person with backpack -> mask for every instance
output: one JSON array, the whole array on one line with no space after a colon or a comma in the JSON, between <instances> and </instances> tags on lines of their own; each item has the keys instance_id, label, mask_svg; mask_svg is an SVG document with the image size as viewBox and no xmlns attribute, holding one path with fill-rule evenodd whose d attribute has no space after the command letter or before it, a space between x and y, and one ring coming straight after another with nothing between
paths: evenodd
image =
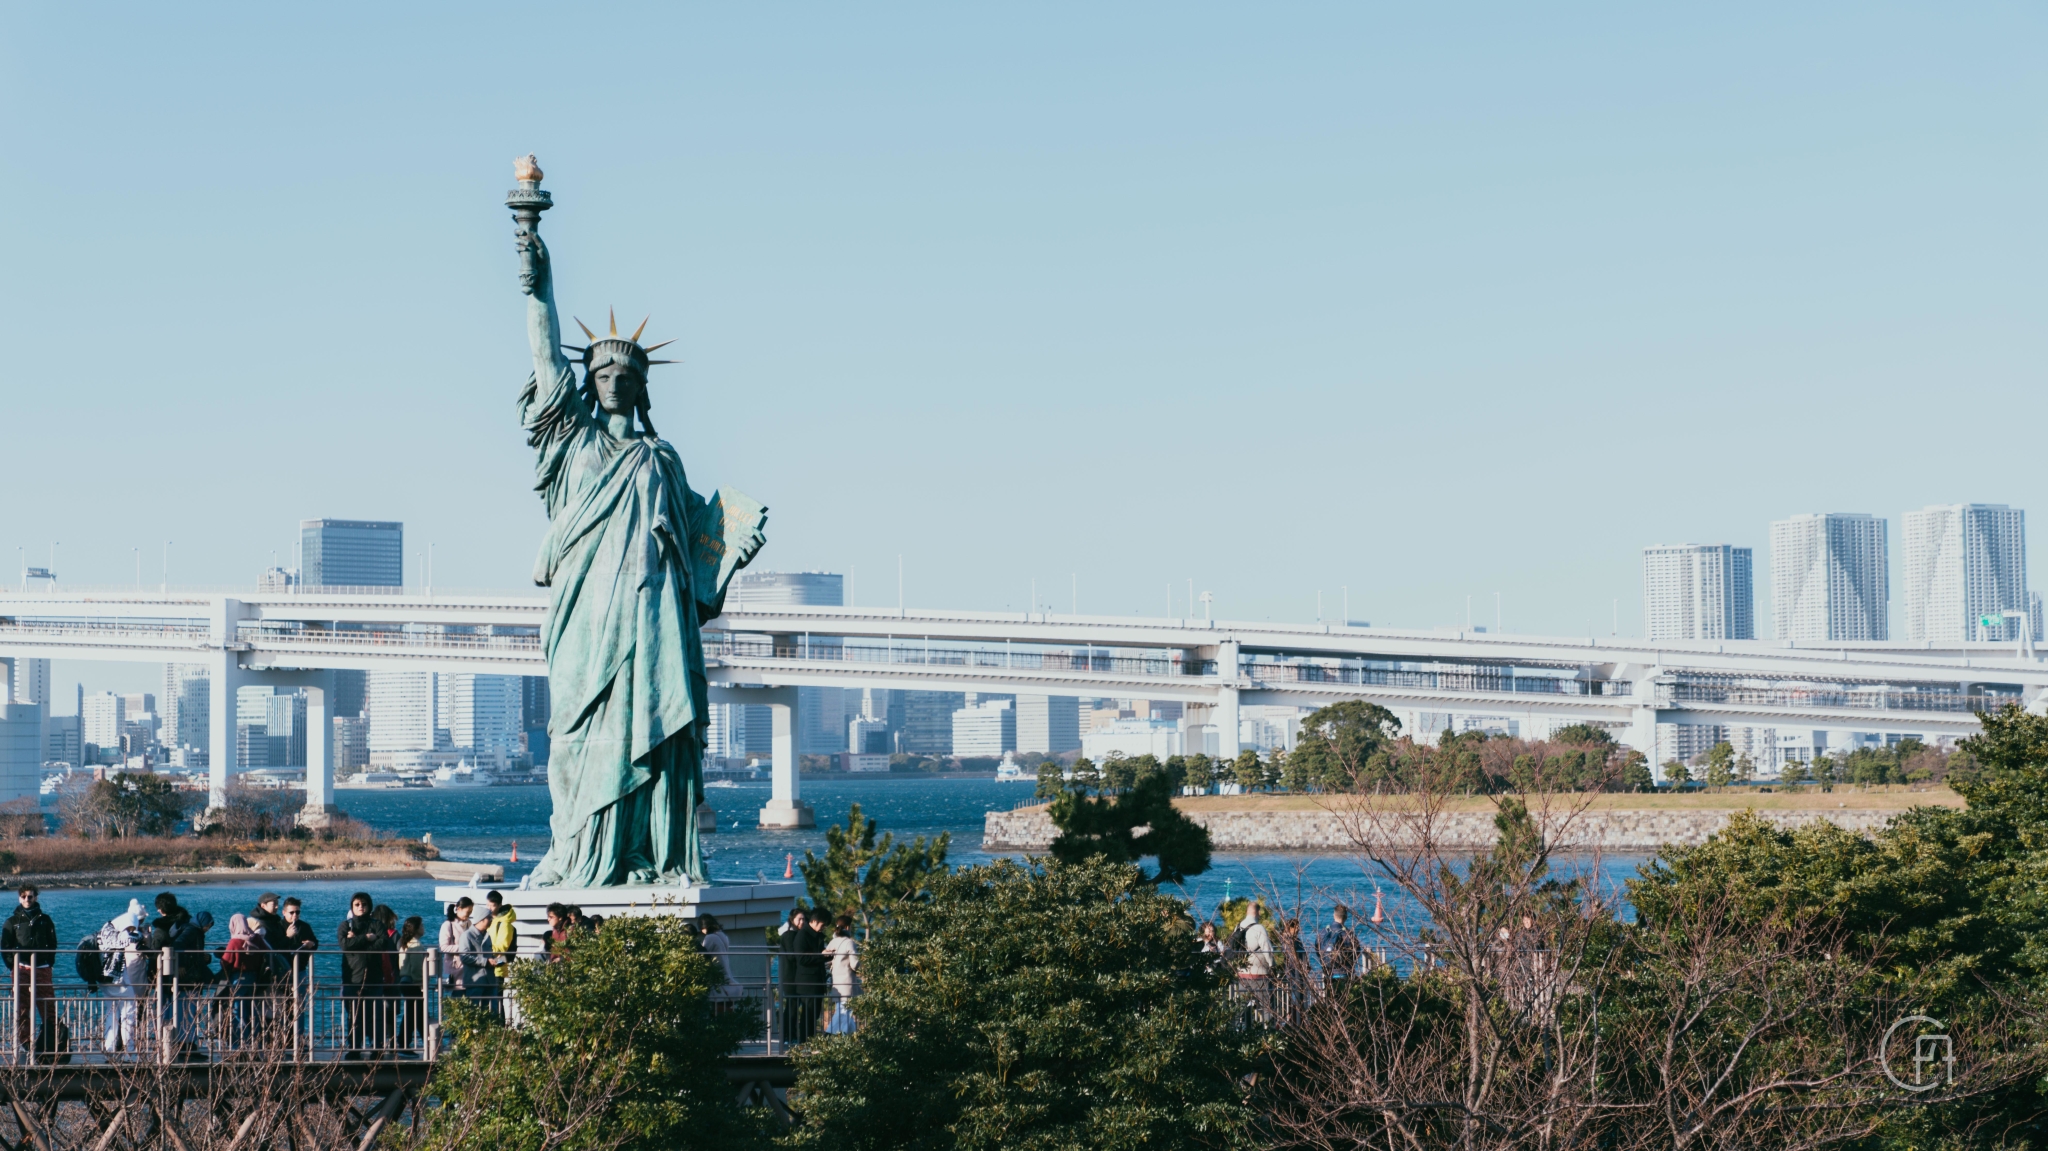
<instances>
[{"instance_id":1,"label":"person with backpack","mask_svg":"<svg viewBox=\"0 0 2048 1151\"><path fill-rule=\"evenodd\" d=\"M1316 946L1324 978L1333 993L1340 991L1345 982L1358 972L1362 949L1357 934L1348 924L1349 911L1347 906L1340 903L1335 906L1332 913L1332 923L1317 933Z\"/></svg>"},{"instance_id":2,"label":"person with backpack","mask_svg":"<svg viewBox=\"0 0 2048 1151\"><path fill-rule=\"evenodd\" d=\"M153 979L153 970L149 955L143 947L146 912L139 900L131 899L127 910L101 927L96 939L96 954L110 1000L103 1049L109 1055L134 1050L139 994L146 995Z\"/></svg>"},{"instance_id":3,"label":"person with backpack","mask_svg":"<svg viewBox=\"0 0 2048 1151\"><path fill-rule=\"evenodd\" d=\"M59 1044L54 995L54 962L57 940L54 923L40 907L37 888L26 883L18 890L18 906L0 927L0 956L12 974L17 1060L36 1043L32 1028L35 1018L40 1017L43 1027L41 1047L54 1052L69 1044Z\"/></svg>"}]
</instances>

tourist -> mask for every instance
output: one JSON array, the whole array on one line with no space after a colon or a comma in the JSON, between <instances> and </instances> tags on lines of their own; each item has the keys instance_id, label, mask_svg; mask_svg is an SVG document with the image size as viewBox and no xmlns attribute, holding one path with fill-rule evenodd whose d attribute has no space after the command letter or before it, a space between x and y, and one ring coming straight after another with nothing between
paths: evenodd
<instances>
[{"instance_id":1,"label":"tourist","mask_svg":"<svg viewBox=\"0 0 2048 1151\"><path fill-rule=\"evenodd\" d=\"M275 974L268 946L252 916L236 912L229 919L229 939L220 958L224 984L218 996L225 1004L229 1019L229 1049L238 1053L258 1030L256 999L266 994Z\"/></svg>"},{"instance_id":2,"label":"tourist","mask_svg":"<svg viewBox=\"0 0 2048 1151\"><path fill-rule=\"evenodd\" d=\"M859 959L857 946L852 936L852 919L842 915L835 921L833 938L825 945L824 950L829 965L831 984L835 1005L828 1031L835 1034L850 1032L854 1027L848 1004L855 993L855 980Z\"/></svg>"},{"instance_id":3,"label":"tourist","mask_svg":"<svg viewBox=\"0 0 2048 1151\"><path fill-rule=\"evenodd\" d=\"M403 1009L403 1026L399 1044L407 1050L400 1053L399 1058L416 1058L423 1037L427 1008L427 991L425 981L425 962L430 950L424 939L423 917L413 916L403 922L397 944L397 953L399 957L399 1000Z\"/></svg>"},{"instance_id":4,"label":"tourist","mask_svg":"<svg viewBox=\"0 0 2048 1151\"><path fill-rule=\"evenodd\" d=\"M273 953L280 953L286 950L284 938L285 923L279 912L280 896L273 892L265 892L258 896L254 909L247 914L256 931L263 939L267 950ZM277 960L274 955L271 961L275 964ZM284 974L281 969L276 974Z\"/></svg>"},{"instance_id":5,"label":"tourist","mask_svg":"<svg viewBox=\"0 0 2048 1151\"><path fill-rule=\"evenodd\" d=\"M447 906L444 920L439 929L436 946L441 955L441 968L444 985L461 987L459 957L463 950L464 939L469 929L469 920L473 911L473 901L466 895Z\"/></svg>"},{"instance_id":6,"label":"tourist","mask_svg":"<svg viewBox=\"0 0 2048 1151\"><path fill-rule=\"evenodd\" d=\"M793 909L778 935L777 981L781 1008L781 1038L786 1043L798 1043L809 1037L804 1025L804 1014L808 989L806 966L802 957L809 932L805 910L800 906ZM814 945L822 949L822 938Z\"/></svg>"},{"instance_id":7,"label":"tourist","mask_svg":"<svg viewBox=\"0 0 2048 1151\"><path fill-rule=\"evenodd\" d=\"M828 970L825 948L828 917L823 908L815 908L806 915L804 927L800 932L797 956L801 1016L800 1027L802 1038L807 1039L816 1033L822 1019L823 1004L828 984Z\"/></svg>"},{"instance_id":8,"label":"tourist","mask_svg":"<svg viewBox=\"0 0 2048 1151\"><path fill-rule=\"evenodd\" d=\"M1260 920L1262 903L1254 899L1248 905L1239 929L1242 940L1241 951L1244 957L1244 965L1238 974L1241 979L1265 980L1270 977L1274 963L1274 951L1267 929Z\"/></svg>"},{"instance_id":9,"label":"tourist","mask_svg":"<svg viewBox=\"0 0 2048 1151\"><path fill-rule=\"evenodd\" d=\"M1198 930L1198 954L1205 956L1208 970L1215 971L1225 962L1225 944L1218 936L1216 925L1213 921L1204 921Z\"/></svg>"},{"instance_id":10,"label":"tourist","mask_svg":"<svg viewBox=\"0 0 2048 1151\"><path fill-rule=\"evenodd\" d=\"M1333 991L1341 989L1344 981L1357 973L1361 954L1361 947L1357 936L1348 923L1349 914L1348 907L1340 903L1333 908L1331 924L1318 931L1316 938L1316 948L1323 974Z\"/></svg>"},{"instance_id":11,"label":"tourist","mask_svg":"<svg viewBox=\"0 0 2048 1151\"><path fill-rule=\"evenodd\" d=\"M349 917L344 921L340 941L343 954L342 990L350 1048L343 1058L346 1062L364 1057L365 1040L373 1040L375 1029L370 1014L381 982L382 966L380 954L387 940L382 927L373 914L373 899L366 893L358 892L351 896Z\"/></svg>"},{"instance_id":12,"label":"tourist","mask_svg":"<svg viewBox=\"0 0 2048 1151\"><path fill-rule=\"evenodd\" d=\"M146 911L139 900L131 898L128 909L102 927L97 939L102 958L103 972L112 981L108 993L113 1002L107 1006L107 1022L103 1050L110 1055L133 1050L138 1012L138 989L145 995L154 977L149 955L142 945Z\"/></svg>"},{"instance_id":13,"label":"tourist","mask_svg":"<svg viewBox=\"0 0 2048 1151\"><path fill-rule=\"evenodd\" d=\"M398 917L389 905L378 904L372 913L383 932L379 953L380 967L376 1009L373 1016L376 1023L375 1045L381 1050L393 1043L398 1031L399 990Z\"/></svg>"},{"instance_id":14,"label":"tourist","mask_svg":"<svg viewBox=\"0 0 2048 1151\"><path fill-rule=\"evenodd\" d=\"M33 1045L32 1023L39 1016L43 1026L43 1047L53 1052L59 1049L54 990L54 958L57 941L53 920L40 908L37 887L26 883L18 890L18 906L0 927L0 961L4 961L12 976L17 1062Z\"/></svg>"},{"instance_id":15,"label":"tourist","mask_svg":"<svg viewBox=\"0 0 2048 1151\"><path fill-rule=\"evenodd\" d=\"M300 1012L309 1008L315 978L314 953L320 948L317 933L309 922L303 920L301 901L294 896L281 901L280 914L285 924L284 943L281 954L289 973L289 988Z\"/></svg>"},{"instance_id":16,"label":"tourist","mask_svg":"<svg viewBox=\"0 0 2048 1151\"><path fill-rule=\"evenodd\" d=\"M491 954L491 978L502 988L502 983L509 972L509 965L517 955L516 910L506 904L500 891L492 890L487 897L489 908L489 935Z\"/></svg>"},{"instance_id":17,"label":"tourist","mask_svg":"<svg viewBox=\"0 0 2048 1151\"><path fill-rule=\"evenodd\" d=\"M151 922L147 946L157 953L156 988L160 1004L160 1026L170 1033L171 1042L181 1058L190 1059L204 1057L198 1050L193 1025L197 1017L197 1001L206 982L211 979L211 961L206 949L205 933L213 921L210 912L202 910L196 918L179 905L174 894L165 892L155 898L158 917Z\"/></svg>"},{"instance_id":18,"label":"tourist","mask_svg":"<svg viewBox=\"0 0 2048 1151\"><path fill-rule=\"evenodd\" d=\"M730 941L719 920L714 916L707 914L702 917L700 926L702 933L699 945L703 953L711 957L718 966L720 985L712 990L711 998L716 1001L727 1001L739 998L744 993L734 976L730 961Z\"/></svg>"},{"instance_id":19,"label":"tourist","mask_svg":"<svg viewBox=\"0 0 2048 1151\"><path fill-rule=\"evenodd\" d=\"M474 915L474 904L462 908L462 940L459 958L461 993L464 997L481 1003L494 1013L502 1013L502 1006L492 985L490 965L491 953L488 912L480 917ZM468 903L466 896L462 903Z\"/></svg>"},{"instance_id":20,"label":"tourist","mask_svg":"<svg viewBox=\"0 0 2048 1151\"><path fill-rule=\"evenodd\" d=\"M548 931L543 938L543 952L551 962L561 959L560 951L565 945L572 927L568 905L556 902L548 904L545 913Z\"/></svg>"}]
</instances>

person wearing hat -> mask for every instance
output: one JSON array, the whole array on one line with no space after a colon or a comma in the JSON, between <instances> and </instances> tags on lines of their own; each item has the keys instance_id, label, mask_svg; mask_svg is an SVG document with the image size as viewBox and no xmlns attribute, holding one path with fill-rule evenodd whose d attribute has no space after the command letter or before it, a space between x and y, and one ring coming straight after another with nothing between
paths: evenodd
<instances>
[{"instance_id":1,"label":"person wearing hat","mask_svg":"<svg viewBox=\"0 0 2048 1151\"><path fill-rule=\"evenodd\" d=\"M54 1036L55 1008L54 983L54 958L57 942L53 920L40 908L37 887L26 883L18 889L18 906L0 927L0 956L12 974L17 1056L31 1049L33 1020L39 1015L45 1032Z\"/></svg>"}]
</instances>

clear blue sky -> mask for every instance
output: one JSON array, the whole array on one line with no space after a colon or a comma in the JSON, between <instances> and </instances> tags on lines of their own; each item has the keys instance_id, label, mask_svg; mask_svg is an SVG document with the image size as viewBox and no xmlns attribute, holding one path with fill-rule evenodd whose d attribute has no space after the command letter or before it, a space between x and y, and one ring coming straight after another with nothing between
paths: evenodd
<instances>
[{"instance_id":1,"label":"clear blue sky","mask_svg":"<svg viewBox=\"0 0 2048 1151\"><path fill-rule=\"evenodd\" d=\"M1166 586L1215 591L1222 616L1308 620L1349 586L1352 617L1411 627L1490 619L1497 590L1511 630L1569 633L1639 626L1639 548L1650 542L1733 542L1758 548L1759 620L1768 621L1767 521L1811 510L1899 512L1939 501L2006 502L2048 514L2041 441L2047 16L2038 5L1472 6L495 6L9 6L0 12L0 304L9 348L0 544L58 553L70 583L156 577L169 538L175 582L249 582L310 515L404 519L412 547L434 542L439 586L521 586L544 524L510 403L527 369L504 195L514 155L538 152L559 205L546 221L564 308L595 324L612 305L688 362L660 371L654 415L702 488L733 484L772 505L767 567L857 569L861 600L892 603L900 553L913 605L1021 610L1032 580L1061 609L1077 572L1083 611L1163 612Z\"/></svg>"}]
</instances>

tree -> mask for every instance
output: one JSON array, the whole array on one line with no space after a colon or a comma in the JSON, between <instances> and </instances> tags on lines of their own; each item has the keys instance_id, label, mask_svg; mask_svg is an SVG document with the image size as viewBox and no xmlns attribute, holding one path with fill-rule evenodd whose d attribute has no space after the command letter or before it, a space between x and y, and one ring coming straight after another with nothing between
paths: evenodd
<instances>
[{"instance_id":1,"label":"tree","mask_svg":"<svg viewBox=\"0 0 2048 1151\"><path fill-rule=\"evenodd\" d=\"M1577 723L1562 727L1551 733L1551 742L1570 745L1592 746L1611 750L1616 746L1613 736L1608 730L1595 724Z\"/></svg>"},{"instance_id":2,"label":"tree","mask_svg":"<svg viewBox=\"0 0 2048 1151\"><path fill-rule=\"evenodd\" d=\"M1152 881L1176 883L1208 869L1212 848L1207 830L1178 811L1172 804L1172 783L1163 773L1154 773L1139 780L1131 789L1113 798L1091 798L1071 789L1053 801L1049 815L1060 831L1049 848L1054 859L1077 864L1100 854L1113 864L1134 863L1143 856L1155 857L1158 869Z\"/></svg>"},{"instance_id":3,"label":"tree","mask_svg":"<svg viewBox=\"0 0 2048 1151\"><path fill-rule=\"evenodd\" d=\"M1666 762L1663 767L1663 773L1667 784L1675 789L1682 789L1690 780L1690 776L1685 765L1678 760L1674 759Z\"/></svg>"},{"instance_id":4,"label":"tree","mask_svg":"<svg viewBox=\"0 0 2048 1151\"><path fill-rule=\"evenodd\" d=\"M1734 779L1734 750L1731 743L1724 740L1716 743L1701 757L1705 767L1704 779L1708 787L1718 790L1727 786Z\"/></svg>"},{"instance_id":5,"label":"tree","mask_svg":"<svg viewBox=\"0 0 2048 1151\"><path fill-rule=\"evenodd\" d=\"M1296 747L1289 756L1288 783L1290 790L1306 790L1311 786L1329 790L1346 790L1358 785L1361 777L1370 778L1368 767L1373 757L1400 735L1400 720L1384 707L1364 701L1346 701L1321 708L1303 719Z\"/></svg>"},{"instance_id":6,"label":"tree","mask_svg":"<svg viewBox=\"0 0 2048 1151\"><path fill-rule=\"evenodd\" d=\"M486 1012L450 1000L446 1023L454 1037L454 1051L436 1064L428 1094L439 1100L416 1137L418 1145L436 1151L595 1151L746 1146L760 1133L734 1103L722 1061L757 1024L747 1011L715 1010L709 993L725 979L717 964L699 951L689 926L680 918L616 916L594 934L575 934L557 962L515 964L508 982L521 1011L518 1026L508 1026Z\"/></svg>"},{"instance_id":7,"label":"tree","mask_svg":"<svg viewBox=\"0 0 2048 1151\"><path fill-rule=\"evenodd\" d=\"M1157 891L1135 867L1104 862L1026 864L1006 860L959 870L935 883L931 902L907 909L895 928L875 940L864 959L865 992L853 1002L860 1028L853 1034L821 1037L797 1051L798 1084L806 1121L788 1137L792 1146L851 1151L952 1151L959 1148L1146 1149L1191 1146L1252 1147L1257 1117L1244 1096L1267 1039L1259 1029L1241 1029L1221 986L1231 977L1188 962L1188 906Z\"/></svg>"},{"instance_id":8,"label":"tree","mask_svg":"<svg viewBox=\"0 0 2048 1151\"><path fill-rule=\"evenodd\" d=\"M1217 763L1205 754L1196 753L1185 757L1181 786L1195 788L1205 793L1217 780Z\"/></svg>"},{"instance_id":9,"label":"tree","mask_svg":"<svg viewBox=\"0 0 2048 1151\"><path fill-rule=\"evenodd\" d=\"M175 791L169 779L150 773L119 773L110 778L96 781L62 812L69 831L86 837L125 838L168 835L186 814L186 797Z\"/></svg>"},{"instance_id":10,"label":"tree","mask_svg":"<svg viewBox=\"0 0 2048 1151\"><path fill-rule=\"evenodd\" d=\"M892 832L875 839L880 825L863 814L858 803L852 805L845 826L828 827L826 855L822 860L807 850L801 868L813 904L855 918L863 937L871 935L878 921L887 919L903 902L919 898L935 875L944 874L951 833L941 833L929 842L921 836L909 844L896 844Z\"/></svg>"},{"instance_id":11,"label":"tree","mask_svg":"<svg viewBox=\"0 0 2048 1151\"><path fill-rule=\"evenodd\" d=\"M1056 796L1064 789L1065 783L1061 766L1058 761L1049 759L1039 763L1037 770L1037 782L1034 791L1034 798L1051 798Z\"/></svg>"},{"instance_id":12,"label":"tree","mask_svg":"<svg viewBox=\"0 0 2048 1151\"><path fill-rule=\"evenodd\" d=\"M1655 780L1646 757L1641 752L1630 749L1625 755L1621 768L1621 789L1628 792L1652 792L1656 790Z\"/></svg>"},{"instance_id":13,"label":"tree","mask_svg":"<svg viewBox=\"0 0 2048 1151\"><path fill-rule=\"evenodd\" d=\"M1086 756L1077 757L1071 771L1071 783L1073 787L1085 790L1092 790L1102 786L1102 776L1096 764Z\"/></svg>"},{"instance_id":14,"label":"tree","mask_svg":"<svg viewBox=\"0 0 2048 1151\"><path fill-rule=\"evenodd\" d=\"M1248 748L1241 751L1230 765L1233 780L1246 792L1254 791L1263 785L1265 776L1264 768L1257 751Z\"/></svg>"},{"instance_id":15,"label":"tree","mask_svg":"<svg viewBox=\"0 0 2048 1151\"><path fill-rule=\"evenodd\" d=\"M1119 792L1129 789L1135 782L1137 774L1136 764L1119 752L1111 752L1100 766L1101 787L1106 791Z\"/></svg>"}]
</instances>

